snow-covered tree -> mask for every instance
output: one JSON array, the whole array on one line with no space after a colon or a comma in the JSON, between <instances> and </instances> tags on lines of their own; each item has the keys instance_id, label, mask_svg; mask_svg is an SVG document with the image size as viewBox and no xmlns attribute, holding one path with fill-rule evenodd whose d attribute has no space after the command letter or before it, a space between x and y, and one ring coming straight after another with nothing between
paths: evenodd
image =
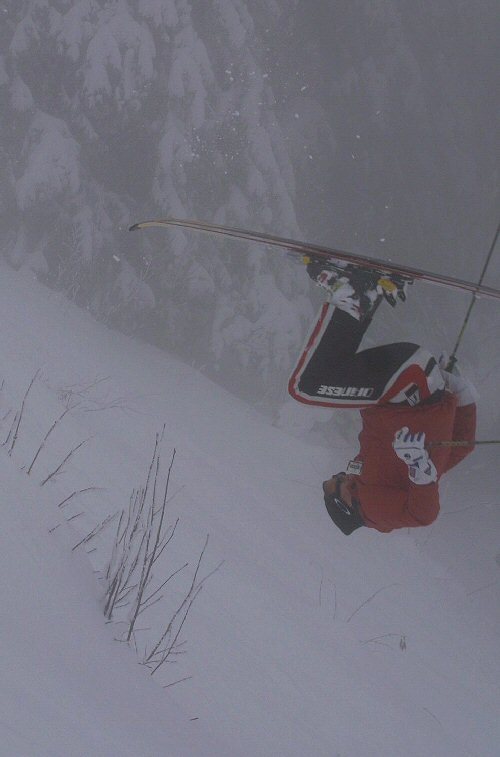
<instances>
[{"instance_id":1,"label":"snow-covered tree","mask_svg":"<svg viewBox=\"0 0 500 757\"><path fill-rule=\"evenodd\" d=\"M211 0L202 4L184 0L72 0L29 0L6 3L0 83L5 108L3 118L9 149L6 161L8 188L3 201L12 211L6 242L9 257L16 266L27 260L52 283L63 287L78 301L115 323L142 329L145 337L178 350L185 358L249 389L287 368L311 310L302 273L272 259L262 249L235 249L179 232L129 240L126 226L139 217L161 215L193 216L292 234L299 233L295 210L295 177L277 96L270 82L270 40L295 3L266 0L253 4L238 0Z\"/></svg>"},{"instance_id":2,"label":"snow-covered tree","mask_svg":"<svg viewBox=\"0 0 500 757\"><path fill-rule=\"evenodd\" d=\"M492 155L493 98L488 89L494 70L490 0L470 4L448 0L431 9L394 0L360 0L327 4L278 0L5 0L0 10L0 125L2 129L0 209L6 220L2 232L2 249L15 266L29 264L51 285L60 287L98 316L173 350L246 396L276 398L313 312L304 270L263 249L236 242L227 243L178 230L128 235L128 225L143 218L172 215L202 219L323 242L440 269L452 264L457 272L473 276L480 271L480 259L470 271L470 248L485 250L494 223L496 168Z\"/></svg>"}]
</instances>

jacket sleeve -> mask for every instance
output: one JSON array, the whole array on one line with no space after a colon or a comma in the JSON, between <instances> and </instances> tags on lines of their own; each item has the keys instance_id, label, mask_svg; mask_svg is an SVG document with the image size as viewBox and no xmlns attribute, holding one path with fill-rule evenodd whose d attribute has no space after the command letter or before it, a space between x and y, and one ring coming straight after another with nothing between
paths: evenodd
<instances>
[{"instance_id":1,"label":"jacket sleeve","mask_svg":"<svg viewBox=\"0 0 500 757\"><path fill-rule=\"evenodd\" d=\"M438 516L440 508L438 482L422 486L410 483L407 502L402 517L402 526L423 526L431 524ZM474 441L476 431L476 404L470 404L456 409L453 431L453 441ZM447 462L446 471L450 470L474 450L474 446L469 447L452 447L450 455Z\"/></svg>"},{"instance_id":2,"label":"jacket sleeve","mask_svg":"<svg viewBox=\"0 0 500 757\"><path fill-rule=\"evenodd\" d=\"M408 481L408 487L398 488L383 486L371 486L369 503L362 507L362 515L366 525L382 532L389 532L394 529L410 527L421 527L431 524L437 517L440 509L439 494L439 487L437 483L432 483L425 485L417 485Z\"/></svg>"},{"instance_id":3,"label":"jacket sleeve","mask_svg":"<svg viewBox=\"0 0 500 757\"><path fill-rule=\"evenodd\" d=\"M410 483L407 502L402 518L405 522L401 526L407 526L414 527L430 525L437 518L440 509L439 492L438 482L425 485L418 485Z\"/></svg>"},{"instance_id":4,"label":"jacket sleeve","mask_svg":"<svg viewBox=\"0 0 500 757\"><path fill-rule=\"evenodd\" d=\"M457 407L455 417L453 432L453 441L474 441L476 432L476 404L470 404L461 407ZM467 447L452 447L450 455L447 462L446 471L451 469L461 461L474 450L474 445Z\"/></svg>"},{"instance_id":5,"label":"jacket sleeve","mask_svg":"<svg viewBox=\"0 0 500 757\"><path fill-rule=\"evenodd\" d=\"M434 483L423 485L417 485L410 482L407 490L398 490L380 487L378 493L378 509L377 516L366 524L383 531L389 531L396 528L428 526L437 518L440 509L439 494L439 483ZM471 404L456 408L452 437L452 441L474 441L476 431L476 404ZM452 447L444 468L443 473L449 470L459 463L473 451L474 446L468 447Z\"/></svg>"}]
</instances>

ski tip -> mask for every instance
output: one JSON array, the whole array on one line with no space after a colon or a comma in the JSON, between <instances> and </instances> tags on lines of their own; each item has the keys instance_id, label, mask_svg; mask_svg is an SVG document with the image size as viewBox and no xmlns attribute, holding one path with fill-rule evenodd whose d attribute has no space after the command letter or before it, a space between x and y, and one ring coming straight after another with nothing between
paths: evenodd
<instances>
[{"instance_id":1,"label":"ski tip","mask_svg":"<svg viewBox=\"0 0 500 757\"><path fill-rule=\"evenodd\" d=\"M129 227L129 231L141 230L147 228L151 227L164 226L169 222L163 220L159 221L151 220L146 221L138 222Z\"/></svg>"}]
</instances>

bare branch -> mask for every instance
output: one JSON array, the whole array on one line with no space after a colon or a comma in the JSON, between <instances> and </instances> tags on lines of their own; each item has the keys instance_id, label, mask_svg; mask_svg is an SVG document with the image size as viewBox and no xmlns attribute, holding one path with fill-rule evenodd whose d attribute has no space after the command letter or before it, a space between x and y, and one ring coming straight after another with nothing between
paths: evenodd
<instances>
[{"instance_id":1,"label":"bare branch","mask_svg":"<svg viewBox=\"0 0 500 757\"><path fill-rule=\"evenodd\" d=\"M93 437L91 437L81 442L68 453L68 454L56 469L50 474L41 482L41 486L43 486L50 480L60 473L63 467L76 452L89 441Z\"/></svg>"},{"instance_id":2,"label":"bare branch","mask_svg":"<svg viewBox=\"0 0 500 757\"><path fill-rule=\"evenodd\" d=\"M19 430L23 415L27 399L33 385L38 377L40 373L41 369L38 369L34 375L26 391L22 401L20 410L18 413L18 418L12 438L11 445L8 452L9 456L11 456L18 438Z\"/></svg>"},{"instance_id":3,"label":"bare branch","mask_svg":"<svg viewBox=\"0 0 500 757\"><path fill-rule=\"evenodd\" d=\"M395 583L388 585L380 588L372 595L359 606L349 617L346 621L348 624L354 616L365 606L375 598L380 592L393 586L398 586L401 584Z\"/></svg>"},{"instance_id":4,"label":"bare branch","mask_svg":"<svg viewBox=\"0 0 500 757\"><path fill-rule=\"evenodd\" d=\"M62 508L66 506L69 502L72 499L76 496L80 494L86 493L90 491L105 491L105 488L101 487L88 487L81 490L75 491L58 504L58 507Z\"/></svg>"},{"instance_id":5,"label":"bare branch","mask_svg":"<svg viewBox=\"0 0 500 757\"><path fill-rule=\"evenodd\" d=\"M193 676L188 676L166 685L161 688L168 688L188 680L192 680ZM193 718L190 720L194 720L199 718Z\"/></svg>"},{"instance_id":6,"label":"bare branch","mask_svg":"<svg viewBox=\"0 0 500 757\"><path fill-rule=\"evenodd\" d=\"M46 443L49 437L59 423L65 416L70 410L70 408L66 408L63 412L54 422L46 434L39 447L27 471L27 475L30 475L31 472L35 463Z\"/></svg>"},{"instance_id":7,"label":"bare branch","mask_svg":"<svg viewBox=\"0 0 500 757\"><path fill-rule=\"evenodd\" d=\"M79 542L72 548L72 551L76 550L81 544L86 543L90 541L108 525L118 514L118 512L113 513L115 514L110 515L99 524L88 534Z\"/></svg>"}]
</instances>

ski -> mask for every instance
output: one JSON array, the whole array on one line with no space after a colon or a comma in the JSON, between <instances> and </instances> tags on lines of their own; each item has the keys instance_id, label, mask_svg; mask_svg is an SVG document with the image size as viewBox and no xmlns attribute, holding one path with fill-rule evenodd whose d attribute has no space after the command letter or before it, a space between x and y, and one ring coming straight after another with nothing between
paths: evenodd
<instances>
[{"instance_id":1,"label":"ski","mask_svg":"<svg viewBox=\"0 0 500 757\"><path fill-rule=\"evenodd\" d=\"M324 261L326 266L335 267L336 260L382 274L396 274L405 278L409 281L417 280L447 288L470 293L477 297L500 299L500 290L487 286L387 261L314 244L251 231L198 221L169 218L170 219L152 220L135 223L128 229L132 231L155 227L169 228L178 227L210 233L266 245L284 250L297 257L307 256L317 261Z\"/></svg>"}]
</instances>

